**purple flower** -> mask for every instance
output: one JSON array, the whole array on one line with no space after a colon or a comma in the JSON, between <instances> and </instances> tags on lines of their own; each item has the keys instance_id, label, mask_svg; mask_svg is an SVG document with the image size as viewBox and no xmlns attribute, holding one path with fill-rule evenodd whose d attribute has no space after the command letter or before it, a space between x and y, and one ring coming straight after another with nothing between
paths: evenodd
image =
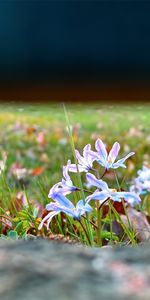
<instances>
[{"instance_id":1,"label":"purple flower","mask_svg":"<svg viewBox=\"0 0 150 300\"><path fill-rule=\"evenodd\" d=\"M134 179L133 184L130 188L130 191L134 191L138 194L147 194L145 193L150 192L150 168L148 168L145 166L143 166L142 170L140 170L136 173L138 173L138 176Z\"/></svg>"},{"instance_id":2,"label":"purple flower","mask_svg":"<svg viewBox=\"0 0 150 300\"><path fill-rule=\"evenodd\" d=\"M101 191L97 191L97 190L91 195L86 198L87 203L93 199L94 200L98 200L102 203L109 198L114 201L121 202L121 199L125 199L126 202L132 206L133 206L140 203L141 200L139 196L133 192L118 192L114 189L110 189L105 181L101 180L98 180L93 174L87 173L86 176L87 180L89 184L98 188L99 189L101 189Z\"/></svg>"},{"instance_id":3,"label":"purple flower","mask_svg":"<svg viewBox=\"0 0 150 300\"><path fill-rule=\"evenodd\" d=\"M147 166L143 166L142 170L140 170L137 172L140 180L142 182L146 181L150 181L150 168L146 167Z\"/></svg>"},{"instance_id":4,"label":"purple flower","mask_svg":"<svg viewBox=\"0 0 150 300\"><path fill-rule=\"evenodd\" d=\"M78 168L79 172L87 172L92 169L93 163L93 162L95 159L95 157L91 156L90 152L91 148L91 146L92 145L88 144L84 147L83 152L83 156L81 156L78 150L75 150L76 157L78 161ZM72 172L77 172L77 168L76 164L70 164L68 168L69 171Z\"/></svg>"},{"instance_id":5,"label":"purple flower","mask_svg":"<svg viewBox=\"0 0 150 300\"><path fill-rule=\"evenodd\" d=\"M102 141L103 140L98 139L97 140L95 143L95 147L97 151L98 152L91 151L90 149L89 153L94 160L95 160L106 169L114 168L115 169L119 167L127 168L126 167L124 164L125 160L136 153L132 152L131 152L121 159L116 162L115 161L118 155L120 148L120 144L117 142L114 143L108 155L105 145Z\"/></svg>"},{"instance_id":6,"label":"purple flower","mask_svg":"<svg viewBox=\"0 0 150 300\"><path fill-rule=\"evenodd\" d=\"M131 186L130 187L130 191L133 192L134 192L139 195L141 194L145 194L145 192L143 188L143 184L140 182L139 178L135 178L134 181L133 181Z\"/></svg>"},{"instance_id":7,"label":"purple flower","mask_svg":"<svg viewBox=\"0 0 150 300\"><path fill-rule=\"evenodd\" d=\"M70 160L68 160L67 166L63 166L63 177L64 177L61 182L61 185L64 191L63 194L66 195L72 192L72 191L76 191L77 189L78 188L74 186L72 181L68 173L70 165Z\"/></svg>"},{"instance_id":8,"label":"purple flower","mask_svg":"<svg viewBox=\"0 0 150 300\"><path fill-rule=\"evenodd\" d=\"M63 166L63 176L62 181L57 183L51 188L49 192L48 197L53 199L54 201L55 199L55 195L59 193L62 193L64 195L70 194L72 192L77 190L78 189L74 186L72 181L68 173L68 169L70 165L70 161L69 160L67 166Z\"/></svg>"},{"instance_id":9,"label":"purple flower","mask_svg":"<svg viewBox=\"0 0 150 300\"><path fill-rule=\"evenodd\" d=\"M53 217L61 212L63 212L70 216L76 220L80 221L82 215L86 212L90 212L92 211L92 207L87 203L84 204L83 200L79 200L76 205L76 206L73 205L71 201L66 198L65 196L60 193L59 192L56 196L55 194L55 203L50 203L46 205L46 209L51 212L47 214L43 219L38 228L40 230L42 227L45 221L47 221L47 230L49 227L49 225Z\"/></svg>"}]
</instances>

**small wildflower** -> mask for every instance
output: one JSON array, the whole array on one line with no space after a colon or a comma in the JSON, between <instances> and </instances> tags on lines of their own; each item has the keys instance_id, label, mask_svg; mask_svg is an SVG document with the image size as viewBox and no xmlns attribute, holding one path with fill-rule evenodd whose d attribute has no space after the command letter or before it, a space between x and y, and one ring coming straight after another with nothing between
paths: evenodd
<instances>
[{"instance_id":1,"label":"small wildflower","mask_svg":"<svg viewBox=\"0 0 150 300\"><path fill-rule=\"evenodd\" d=\"M107 170L111 168L115 169L119 167L127 168L126 167L124 164L125 161L131 156L135 154L134 152L131 152L121 159L116 162L115 161L118 155L120 148L120 144L117 142L114 143L108 155L105 145L102 141L103 140L98 139L97 140L95 143L95 147L97 151L98 152L91 151L90 149L89 154L93 159L94 160L95 160Z\"/></svg>"},{"instance_id":2,"label":"small wildflower","mask_svg":"<svg viewBox=\"0 0 150 300\"><path fill-rule=\"evenodd\" d=\"M63 176L62 181L57 183L51 188L49 192L48 197L53 199L54 201L55 199L55 195L58 193L62 193L64 195L70 194L72 192L77 190L78 189L74 186L72 181L68 173L68 169L70 164L70 162L69 160L67 166L63 166Z\"/></svg>"},{"instance_id":3,"label":"small wildflower","mask_svg":"<svg viewBox=\"0 0 150 300\"><path fill-rule=\"evenodd\" d=\"M77 190L77 187L74 186L72 181L68 173L70 165L70 160L68 160L68 162L67 166L63 166L63 177L64 177L61 182L61 185L64 190L63 194L65 195Z\"/></svg>"},{"instance_id":4,"label":"small wildflower","mask_svg":"<svg viewBox=\"0 0 150 300\"><path fill-rule=\"evenodd\" d=\"M137 172L138 176L134 179L133 184L132 186L131 184L130 191L133 191L137 193L138 194L147 194L145 193L150 192L150 168L149 168L145 166L143 166L142 170L140 170Z\"/></svg>"},{"instance_id":5,"label":"small wildflower","mask_svg":"<svg viewBox=\"0 0 150 300\"><path fill-rule=\"evenodd\" d=\"M78 169L77 171L77 167L76 164L70 164L68 168L69 171L72 172L77 172L79 170L79 172L87 172L91 170L93 165L93 161L96 159L90 155L91 146L92 145L88 144L84 147L83 152L83 156L81 156L78 150L75 150L76 157L78 161Z\"/></svg>"},{"instance_id":6,"label":"small wildflower","mask_svg":"<svg viewBox=\"0 0 150 300\"><path fill-rule=\"evenodd\" d=\"M85 205L83 200L79 200L76 205L75 207L72 203L72 202L63 195L61 193L57 193L59 194L55 195L55 203L50 203L46 205L46 210L50 211L44 218L40 224L38 228L39 228L39 231L43 226L43 225L47 220L47 228L48 230L52 218L61 212L63 212L70 216L76 220L80 221L82 215L86 212L90 212L92 211L92 207L87 203L85 203Z\"/></svg>"},{"instance_id":7,"label":"small wildflower","mask_svg":"<svg viewBox=\"0 0 150 300\"><path fill-rule=\"evenodd\" d=\"M87 197L87 203L93 199L94 200L98 200L102 203L108 199L110 199L114 201L121 202L121 199L123 199L129 204L132 206L133 206L140 203L141 200L139 196L133 192L119 192L114 189L110 189L105 181L101 180L98 180L93 174L87 173L86 176L88 182L99 189L101 189L101 191L97 191L97 190L91 195Z\"/></svg>"}]
</instances>

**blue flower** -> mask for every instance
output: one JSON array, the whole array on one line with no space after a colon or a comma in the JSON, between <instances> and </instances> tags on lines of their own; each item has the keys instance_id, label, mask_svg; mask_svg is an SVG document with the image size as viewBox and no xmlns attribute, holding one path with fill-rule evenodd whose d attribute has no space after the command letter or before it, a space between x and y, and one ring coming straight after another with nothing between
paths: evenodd
<instances>
[{"instance_id":1,"label":"blue flower","mask_svg":"<svg viewBox=\"0 0 150 300\"><path fill-rule=\"evenodd\" d=\"M55 199L55 195L59 193L62 193L64 195L70 194L72 192L77 190L78 189L74 186L72 181L68 173L68 169L70 165L70 161L69 160L67 166L63 166L63 176L62 181L57 183L51 188L49 192L48 197L53 199L54 201Z\"/></svg>"},{"instance_id":2,"label":"blue flower","mask_svg":"<svg viewBox=\"0 0 150 300\"><path fill-rule=\"evenodd\" d=\"M137 171L138 175L135 179L134 178L133 185L131 185L130 190L131 191L133 191L137 193L138 194L144 195L145 194L148 192L150 192L150 168L149 168L145 166L143 166L142 170Z\"/></svg>"},{"instance_id":3,"label":"blue flower","mask_svg":"<svg viewBox=\"0 0 150 300\"><path fill-rule=\"evenodd\" d=\"M95 143L95 147L97 151L98 152L91 151L90 149L89 154L90 156L106 169L114 168L115 169L119 167L127 168L126 167L124 164L125 160L136 153L132 152L131 152L121 159L116 162L115 161L118 155L120 148L120 144L117 142L114 143L108 155L105 145L102 141L103 140L97 139L97 141Z\"/></svg>"},{"instance_id":4,"label":"blue flower","mask_svg":"<svg viewBox=\"0 0 150 300\"><path fill-rule=\"evenodd\" d=\"M88 144L84 147L83 152L83 156L81 156L78 150L75 150L76 157L78 161L78 168L79 172L87 172L92 169L93 163L93 162L95 159L95 157L92 157L90 153L91 147L91 146L92 145ZM71 164L68 166L68 170L71 172L77 172L77 168L76 164Z\"/></svg>"},{"instance_id":5,"label":"blue flower","mask_svg":"<svg viewBox=\"0 0 150 300\"><path fill-rule=\"evenodd\" d=\"M133 206L140 203L141 201L140 197L138 195L133 192L118 192L114 189L110 189L105 181L101 180L98 180L93 174L87 173L86 176L88 183L91 183L89 184L96 187L99 189L101 189L101 191L96 190L94 193L86 198L87 203L93 199L94 200L98 200L102 203L108 199L110 199L114 201L121 202L121 199L125 199L126 202L132 206Z\"/></svg>"},{"instance_id":6,"label":"blue flower","mask_svg":"<svg viewBox=\"0 0 150 300\"><path fill-rule=\"evenodd\" d=\"M55 194L55 202L47 204L46 206L46 210L49 211L50 211L43 219L38 228L40 230L45 222L47 221L47 228L48 230L52 218L61 212L63 212L70 216L76 220L80 221L82 215L86 212L90 212L92 211L92 207L87 203L85 203L85 205L83 200L79 200L76 205L76 206L73 205L71 201L66 198L65 196L60 193L59 192L56 196Z\"/></svg>"}]
</instances>

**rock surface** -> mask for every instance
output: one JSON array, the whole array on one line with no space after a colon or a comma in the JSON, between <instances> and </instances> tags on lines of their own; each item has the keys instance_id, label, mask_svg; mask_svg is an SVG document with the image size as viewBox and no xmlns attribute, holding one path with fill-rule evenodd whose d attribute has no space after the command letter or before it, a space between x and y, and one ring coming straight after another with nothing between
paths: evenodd
<instances>
[{"instance_id":1,"label":"rock surface","mask_svg":"<svg viewBox=\"0 0 150 300\"><path fill-rule=\"evenodd\" d=\"M110 300L131 299L150 300L150 246L149 244L135 248L128 247L112 248L89 248L63 244L54 242L50 242L43 240L37 240L33 241L0 241L0 300L45 300L49 299L56 300L75 300L79 299L86 300Z\"/></svg>"}]
</instances>

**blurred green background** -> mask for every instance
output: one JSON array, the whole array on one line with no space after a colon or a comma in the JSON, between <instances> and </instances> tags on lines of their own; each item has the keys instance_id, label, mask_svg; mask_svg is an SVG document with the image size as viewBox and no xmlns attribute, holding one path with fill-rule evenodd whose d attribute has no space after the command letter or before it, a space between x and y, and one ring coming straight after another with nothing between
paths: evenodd
<instances>
[{"instance_id":1,"label":"blurred green background","mask_svg":"<svg viewBox=\"0 0 150 300\"><path fill-rule=\"evenodd\" d=\"M73 157L63 106L61 103L47 105L37 104L28 105L24 104L4 104L0 103L0 149L1 161L5 155L7 155L6 168L5 173L10 187L19 190L25 188L28 194L35 199L45 202L50 188L53 184L61 180L62 176L62 166L66 164L69 158L73 161ZM117 171L120 182L125 180L125 188L127 188L137 171L144 163L149 165L150 159L150 105L118 105L120 104L107 105L93 104L95 105L71 104L67 104L66 107L71 127L75 146L82 154L82 148L90 142L94 151L94 144L97 138L101 138L109 150L114 142L117 141L121 144L120 157L131 151L135 151L135 155L126 162L127 170L119 169ZM106 177L107 181L112 185L114 181L113 175L110 171Z\"/></svg>"}]
</instances>

